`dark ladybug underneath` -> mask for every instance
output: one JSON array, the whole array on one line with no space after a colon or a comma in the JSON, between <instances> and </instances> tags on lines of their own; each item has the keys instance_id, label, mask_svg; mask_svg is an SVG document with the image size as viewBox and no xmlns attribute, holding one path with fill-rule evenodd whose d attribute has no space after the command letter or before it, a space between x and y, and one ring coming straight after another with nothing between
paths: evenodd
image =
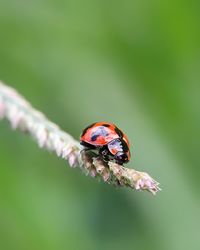
<instances>
[{"instance_id":1,"label":"dark ladybug underneath","mask_svg":"<svg viewBox=\"0 0 200 250\"><path fill-rule=\"evenodd\" d=\"M130 151L129 149L130 145L127 136L115 125L110 123L102 122L97 122L90 125L83 130L80 140L81 145L83 145L86 149L97 150L98 150L100 156L102 156L104 160L109 161L109 160L113 160L117 163L121 165L124 163L127 163L130 159Z\"/></svg>"}]
</instances>

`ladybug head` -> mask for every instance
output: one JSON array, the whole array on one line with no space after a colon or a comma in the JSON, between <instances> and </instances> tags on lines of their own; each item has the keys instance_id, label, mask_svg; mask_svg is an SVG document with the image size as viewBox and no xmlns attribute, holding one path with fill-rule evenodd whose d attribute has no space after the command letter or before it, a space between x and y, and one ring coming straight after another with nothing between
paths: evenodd
<instances>
[{"instance_id":1,"label":"ladybug head","mask_svg":"<svg viewBox=\"0 0 200 250\"><path fill-rule=\"evenodd\" d=\"M118 153L114 155L114 160L115 158L116 163L121 165L128 162L129 160L128 161L128 156L126 152L119 151Z\"/></svg>"},{"instance_id":2,"label":"ladybug head","mask_svg":"<svg viewBox=\"0 0 200 250\"><path fill-rule=\"evenodd\" d=\"M121 165L128 162L130 157L129 156L129 152L128 148L126 144L121 138L116 138L118 139L115 139L110 142L109 142L107 146L109 151L111 155L117 163Z\"/></svg>"}]
</instances>

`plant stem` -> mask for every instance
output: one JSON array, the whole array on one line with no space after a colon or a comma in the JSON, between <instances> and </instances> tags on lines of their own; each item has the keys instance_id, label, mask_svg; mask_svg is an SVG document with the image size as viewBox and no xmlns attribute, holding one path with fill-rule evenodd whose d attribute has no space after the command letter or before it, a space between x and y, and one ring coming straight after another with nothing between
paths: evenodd
<instances>
[{"instance_id":1,"label":"plant stem","mask_svg":"<svg viewBox=\"0 0 200 250\"><path fill-rule=\"evenodd\" d=\"M61 130L59 126L48 120L45 115L33 108L29 102L14 89L0 82L0 119L6 118L10 123L13 129L19 129L23 132L30 134L31 137L34 138L40 147L56 153L57 156L63 158L68 161L69 165L73 167L79 166L87 174L93 177L97 177L99 176L107 183L119 186L126 186L136 190L145 190L149 191L153 194L160 190L158 181L157 182L146 173L137 171L133 169L126 168L113 162L105 162L97 155L92 152L85 151L75 139L69 134Z\"/></svg>"}]
</instances>

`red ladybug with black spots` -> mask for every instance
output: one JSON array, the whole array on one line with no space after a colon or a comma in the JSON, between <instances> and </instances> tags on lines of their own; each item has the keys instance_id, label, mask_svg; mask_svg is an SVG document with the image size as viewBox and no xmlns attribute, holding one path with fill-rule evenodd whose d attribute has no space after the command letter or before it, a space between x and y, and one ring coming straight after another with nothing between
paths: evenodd
<instances>
[{"instance_id":1,"label":"red ladybug with black spots","mask_svg":"<svg viewBox=\"0 0 200 250\"><path fill-rule=\"evenodd\" d=\"M90 125L83 130L80 140L81 145L82 145L87 149L99 150L99 154L103 157L103 159L107 161L112 160L121 165L128 162L130 159L130 148L129 150L130 145L127 136L115 125L110 123L102 122L97 122Z\"/></svg>"}]
</instances>

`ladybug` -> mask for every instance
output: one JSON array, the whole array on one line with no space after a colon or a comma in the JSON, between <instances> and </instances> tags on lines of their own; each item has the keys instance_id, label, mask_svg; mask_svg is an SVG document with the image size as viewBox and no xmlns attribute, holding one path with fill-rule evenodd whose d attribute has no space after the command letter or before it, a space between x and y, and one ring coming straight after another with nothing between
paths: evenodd
<instances>
[{"instance_id":1,"label":"ladybug","mask_svg":"<svg viewBox=\"0 0 200 250\"><path fill-rule=\"evenodd\" d=\"M84 146L86 148L84 149L98 150L100 156L102 156L104 160L109 161L109 160L113 160L117 163L121 165L124 163L127 163L130 159L130 148L129 150L130 145L127 136L115 125L110 123L102 122L97 122L90 125L84 129L81 135L80 142L80 144Z\"/></svg>"}]
</instances>

